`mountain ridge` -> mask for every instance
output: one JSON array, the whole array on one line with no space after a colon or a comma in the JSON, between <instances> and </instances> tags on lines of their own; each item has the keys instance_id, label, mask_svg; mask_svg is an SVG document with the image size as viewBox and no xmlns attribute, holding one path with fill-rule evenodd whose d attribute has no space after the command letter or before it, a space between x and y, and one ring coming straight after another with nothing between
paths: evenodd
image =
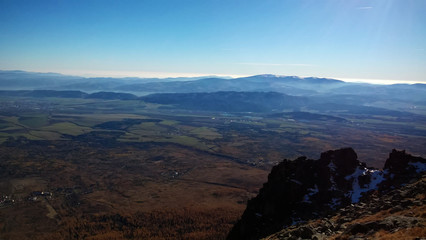
<instances>
[{"instance_id":1,"label":"mountain ridge","mask_svg":"<svg viewBox=\"0 0 426 240\"><path fill-rule=\"evenodd\" d=\"M389 85L380 85L360 83L355 83L345 82L341 80L331 78L309 77L287 76L281 76L269 74L264 74L245 77L234 78L210 76L190 77L160 78L118 77L120 78L108 77L85 77L52 73L30 72L18 70L0 70L0 88L7 89L12 89L33 90L43 88L49 90L53 90L66 89L91 91L96 90L104 91L109 90L127 90L134 91L133 87L137 86L142 89L145 87L154 87L153 85L158 84L157 88L165 85L162 83L170 83L179 85L180 84L185 85L185 82L192 82L197 84L198 80L202 87L202 80L209 79L217 80L221 84L228 82L238 82L254 84L259 82L263 83L265 88L265 83L269 84L268 89L272 87L285 90L285 87L292 87L288 85L278 85L276 83L299 84L298 88L307 88L302 84L329 85L333 85L333 89L343 84L351 86L353 85L360 86L407 86L424 87L426 84L419 83L413 84L409 84L401 83ZM230 90L249 90L243 88L246 86L237 86L243 89L227 89ZM89 85L84 89L81 87L85 84ZM209 89L201 89L205 92ZM103 81L106 85L102 85ZM322 90L318 88L314 90ZM21 88L26 86L26 89ZM31 79L31 81L26 80Z\"/></svg>"}]
</instances>

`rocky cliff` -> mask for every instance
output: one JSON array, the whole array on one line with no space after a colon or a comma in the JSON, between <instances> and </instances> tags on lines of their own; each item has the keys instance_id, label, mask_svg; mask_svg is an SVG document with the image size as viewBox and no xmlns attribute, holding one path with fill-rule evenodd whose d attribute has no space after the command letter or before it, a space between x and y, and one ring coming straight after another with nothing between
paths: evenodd
<instances>
[{"instance_id":1,"label":"rocky cliff","mask_svg":"<svg viewBox=\"0 0 426 240\"><path fill-rule=\"evenodd\" d=\"M342 236L353 235L358 231L365 233L372 232L363 225L344 225L360 218L357 214L364 213L373 215L380 211L399 206L405 209L412 205L423 207L425 183L422 179L426 169L426 160L419 157L414 157L402 151L393 150L386 162L383 170L369 168L357 159L357 155L353 149L347 148L333 151L323 152L319 160L313 160L302 157L292 161L285 160L273 168L265 184L257 196L249 201L246 209L241 218L229 234L228 239L259 239L270 235L269 239L274 239L323 238L338 234ZM399 223L403 226L418 226L425 218L424 213L421 219L404 218L390 219L381 219L385 222L377 222L373 224L376 228L388 230L392 228L396 228ZM401 190L416 183L405 197L417 197L418 199L403 203L405 199L399 195ZM333 217L340 219L338 223L330 221ZM339 218L336 216L349 216ZM395 226L391 224L396 221ZM317 225L312 223L316 221Z\"/></svg>"}]
</instances>

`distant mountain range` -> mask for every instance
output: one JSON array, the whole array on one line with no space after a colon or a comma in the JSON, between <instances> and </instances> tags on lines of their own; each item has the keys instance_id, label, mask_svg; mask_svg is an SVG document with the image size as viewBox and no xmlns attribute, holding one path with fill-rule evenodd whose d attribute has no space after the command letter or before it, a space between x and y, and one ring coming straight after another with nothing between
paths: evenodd
<instances>
[{"instance_id":1,"label":"distant mountain range","mask_svg":"<svg viewBox=\"0 0 426 240\"><path fill-rule=\"evenodd\" d=\"M404 84L380 85L361 83L350 83L334 79L309 77L303 78L293 76L259 75L248 77L230 79L213 77L181 78L87 78L50 73L36 73L20 71L0 71L0 90L20 90L19 92L9 93L2 91L0 95L17 95L37 97L69 97L131 100L138 99L149 102L174 105L184 109L241 112L265 112L289 110L299 111L305 109L323 112L336 111L354 111L358 113L396 114L388 110L426 114L426 84Z\"/></svg>"},{"instance_id":2,"label":"distant mountain range","mask_svg":"<svg viewBox=\"0 0 426 240\"><path fill-rule=\"evenodd\" d=\"M156 82L170 82L193 81L207 78L211 78L211 76L199 77L188 77L166 78L147 78L127 77L123 78L97 77L92 77L88 78L77 76L72 76L55 73L47 73L29 72L17 70L0 70L0 89L7 90L78 90L90 92L97 91L109 91L120 90L119 87L132 86L135 84L142 84ZM132 88L131 92L135 92Z\"/></svg>"},{"instance_id":3,"label":"distant mountain range","mask_svg":"<svg viewBox=\"0 0 426 240\"><path fill-rule=\"evenodd\" d=\"M379 85L360 83L350 83L334 79L309 77L303 78L292 76L279 76L267 74L238 78L199 77L185 78L87 78L75 76L70 76L54 73L39 73L20 71L0 71L0 89L7 90L77 90L89 92L101 91L128 92L134 93L137 95L144 95L147 93L180 93L203 92L232 91L249 91L266 92L270 91L284 93L291 95L317 95L325 93L367 95L371 94L382 95L395 95L395 91L403 91L398 93L402 95L407 94L412 95L412 91L415 91L416 95L426 90L426 84L407 84Z\"/></svg>"}]
</instances>

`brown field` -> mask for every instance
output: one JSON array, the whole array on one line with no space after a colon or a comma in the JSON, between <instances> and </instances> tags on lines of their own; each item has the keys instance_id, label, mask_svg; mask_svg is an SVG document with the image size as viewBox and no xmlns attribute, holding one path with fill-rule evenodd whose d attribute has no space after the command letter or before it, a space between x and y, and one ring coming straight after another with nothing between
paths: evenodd
<instances>
[{"instance_id":1,"label":"brown field","mask_svg":"<svg viewBox=\"0 0 426 240\"><path fill-rule=\"evenodd\" d=\"M126 238L147 239L223 239L229 230L245 208L246 201L255 194L260 184L266 180L267 171L236 163L228 159L197 150L172 144L155 144L131 145L123 143L111 148L93 147L88 144L77 145L68 141L43 142L44 146L33 145L1 147L2 165L1 193L16 201L12 204L2 206L0 218L0 233L4 239L121 239ZM42 196L32 199L34 191L51 191L52 196ZM10 170L16 176L21 178L10 178Z\"/></svg>"},{"instance_id":2,"label":"brown field","mask_svg":"<svg viewBox=\"0 0 426 240\"><path fill-rule=\"evenodd\" d=\"M349 146L354 148L359 158L370 166L381 167L392 148L404 149L415 155L425 155L426 137L412 130L423 123L407 122L403 124L393 119L372 121L354 118L352 122L340 123L321 121L298 121L293 119L261 117L251 118L207 112L161 111L158 106L138 102L133 104L141 107L123 111L129 102L92 100L90 103L55 99L57 109L42 111L31 109L22 109L11 112L0 112L0 239L224 239L230 229L245 209L247 200L256 195L258 190L266 180L272 166L285 158L292 159L304 155L317 160L323 151Z\"/></svg>"}]
</instances>

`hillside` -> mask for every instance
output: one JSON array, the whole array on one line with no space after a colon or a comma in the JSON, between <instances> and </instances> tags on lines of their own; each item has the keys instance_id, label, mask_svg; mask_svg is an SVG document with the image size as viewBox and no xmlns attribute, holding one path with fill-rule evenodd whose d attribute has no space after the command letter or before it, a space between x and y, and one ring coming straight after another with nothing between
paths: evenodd
<instances>
[{"instance_id":1,"label":"hillside","mask_svg":"<svg viewBox=\"0 0 426 240\"><path fill-rule=\"evenodd\" d=\"M304 105L307 100L301 97L291 96L285 94L274 92L235 92L232 91L228 92L200 93L184 93L162 94L153 94L139 98L144 101L161 104L173 104L179 108L208 111L240 112L267 112L275 110L292 109L296 109Z\"/></svg>"},{"instance_id":2,"label":"hillside","mask_svg":"<svg viewBox=\"0 0 426 240\"><path fill-rule=\"evenodd\" d=\"M358 204L350 205L339 210L335 214L319 219L293 225L267 237L263 240L274 240L303 238L314 239L378 239L382 240L397 239L423 239L426 235L425 222L425 216L426 212L425 205L426 179L424 178L382 195L374 194L364 202Z\"/></svg>"}]
</instances>

